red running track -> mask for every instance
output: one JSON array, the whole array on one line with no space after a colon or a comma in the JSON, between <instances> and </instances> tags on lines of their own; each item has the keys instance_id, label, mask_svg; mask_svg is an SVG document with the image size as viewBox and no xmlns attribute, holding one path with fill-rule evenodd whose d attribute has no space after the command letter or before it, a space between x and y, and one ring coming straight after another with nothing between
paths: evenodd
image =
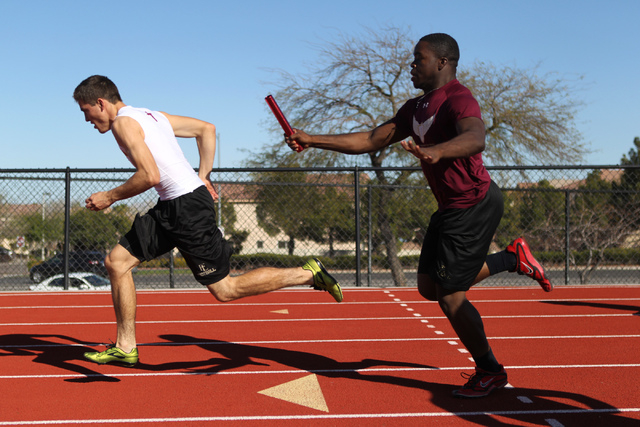
<instances>
[{"instance_id":1,"label":"red running track","mask_svg":"<svg viewBox=\"0 0 640 427\"><path fill-rule=\"evenodd\" d=\"M37 425L106 424L206 425L213 423L252 425L406 426L411 425L478 426L640 426L640 286L604 286L558 287L549 295L534 287L473 289L468 295L482 315L495 354L508 371L510 386L483 399L463 400L452 397L450 392L464 383L461 372L473 373L473 364L436 303L422 300L415 288L345 289L345 302L337 305L326 293L299 289L279 291L226 304L217 303L205 290L145 291L138 292L138 339L141 362L134 368L96 365L84 360L81 354L115 338L114 317L109 293L0 293L0 425Z\"/></svg>"}]
</instances>

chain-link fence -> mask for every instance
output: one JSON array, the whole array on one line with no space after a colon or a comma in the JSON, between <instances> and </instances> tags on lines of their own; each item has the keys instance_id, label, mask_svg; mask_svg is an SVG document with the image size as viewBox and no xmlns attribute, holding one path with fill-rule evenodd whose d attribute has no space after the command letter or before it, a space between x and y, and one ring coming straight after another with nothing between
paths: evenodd
<instances>
[{"instance_id":1,"label":"chain-link fence","mask_svg":"<svg viewBox=\"0 0 640 427\"><path fill-rule=\"evenodd\" d=\"M417 265L424 231L437 205L419 168L340 168L296 169L214 169L212 178L219 193L217 226L222 228L228 241L233 245L232 275L260 266L288 267L301 265L309 256L318 256L344 286L415 286ZM585 166L581 167L491 167L490 174L503 191L505 212L491 251L501 250L517 236L524 236L555 284L640 284L640 166ZM136 213L145 211L156 203L157 195L153 190L119 203L102 212L92 212L84 208L84 200L93 193L110 189L126 181L134 171L126 169L110 170L0 170L0 290L23 290L51 276L63 275L49 287L74 287L84 282L70 273L82 271L105 277L103 257L129 228ZM178 252L174 251L161 258L141 264L133 274L138 288L199 287ZM529 278L503 272L486 280L485 285L532 284Z\"/></svg>"}]
</instances>

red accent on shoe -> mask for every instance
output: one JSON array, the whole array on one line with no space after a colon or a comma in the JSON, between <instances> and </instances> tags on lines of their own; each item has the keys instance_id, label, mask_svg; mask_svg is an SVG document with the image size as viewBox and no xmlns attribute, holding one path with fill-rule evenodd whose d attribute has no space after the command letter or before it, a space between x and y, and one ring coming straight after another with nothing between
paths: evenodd
<instances>
[{"instance_id":1,"label":"red accent on shoe","mask_svg":"<svg viewBox=\"0 0 640 427\"><path fill-rule=\"evenodd\" d=\"M468 379L467 383L459 389L453 391L453 395L456 397L471 398L477 398L489 395L493 390L502 388L508 383L506 371L502 365L500 365L501 371L494 373L486 371L476 366L476 372L472 375L464 373L460 374L465 378Z\"/></svg>"},{"instance_id":2,"label":"red accent on shoe","mask_svg":"<svg viewBox=\"0 0 640 427\"><path fill-rule=\"evenodd\" d=\"M517 262L516 272L521 275L525 275L537 281L545 292L550 292L553 290L553 286L550 281L546 276L543 268L537 260L533 256L526 241L521 236L507 246L506 251L515 254Z\"/></svg>"}]
</instances>

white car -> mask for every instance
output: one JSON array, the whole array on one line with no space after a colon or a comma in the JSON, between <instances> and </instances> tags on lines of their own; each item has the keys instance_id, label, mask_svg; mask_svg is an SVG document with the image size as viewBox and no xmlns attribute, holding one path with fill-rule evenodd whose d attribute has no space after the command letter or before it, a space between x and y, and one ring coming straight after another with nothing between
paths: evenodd
<instances>
[{"instance_id":1,"label":"white car","mask_svg":"<svg viewBox=\"0 0 640 427\"><path fill-rule=\"evenodd\" d=\"M69 273L69 290L110 290L110 280L92 273L83 272L79 273ZM64 290L64 274L59 274L48 278L38 284L30 286L31 291L59 291Z\"/></svg>"}]
</instances>

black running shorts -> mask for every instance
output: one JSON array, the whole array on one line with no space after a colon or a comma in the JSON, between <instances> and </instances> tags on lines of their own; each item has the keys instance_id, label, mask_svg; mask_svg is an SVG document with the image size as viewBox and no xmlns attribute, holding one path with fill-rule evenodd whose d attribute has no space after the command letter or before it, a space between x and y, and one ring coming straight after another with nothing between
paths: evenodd
<instances>
[{"instance_id":1,"label":"black running shorts","mask_svg":"<svg viewBox=\"0 0 640 427\"><path fill-rule=\"evenodd\" d=\"M503 213L504 208L501 190L492 182L484 199L473 207L462 209L450 209L435 212L431 218L422 247L418 269L418 274L428 274L430 278L447 290L456 291L464 291L470 288L485 262L491 243Z\"/></svg>"},{"instance_id":2,"label":"black running shorts","mask_svg":"<svg viewBox=\"0 0 640 427\"><path fill-rule=\"evenodd\" d=\"M179 250L197 281L206 286L218 282L228 275L230 270L229 259L233 251L216 225L215 202L204 185L191 192L169 201L160 201L144 215L137 215L130 231L121 238L120 244L141 261L149 261L175 248Z\"/></svg>"}]
</instances>

